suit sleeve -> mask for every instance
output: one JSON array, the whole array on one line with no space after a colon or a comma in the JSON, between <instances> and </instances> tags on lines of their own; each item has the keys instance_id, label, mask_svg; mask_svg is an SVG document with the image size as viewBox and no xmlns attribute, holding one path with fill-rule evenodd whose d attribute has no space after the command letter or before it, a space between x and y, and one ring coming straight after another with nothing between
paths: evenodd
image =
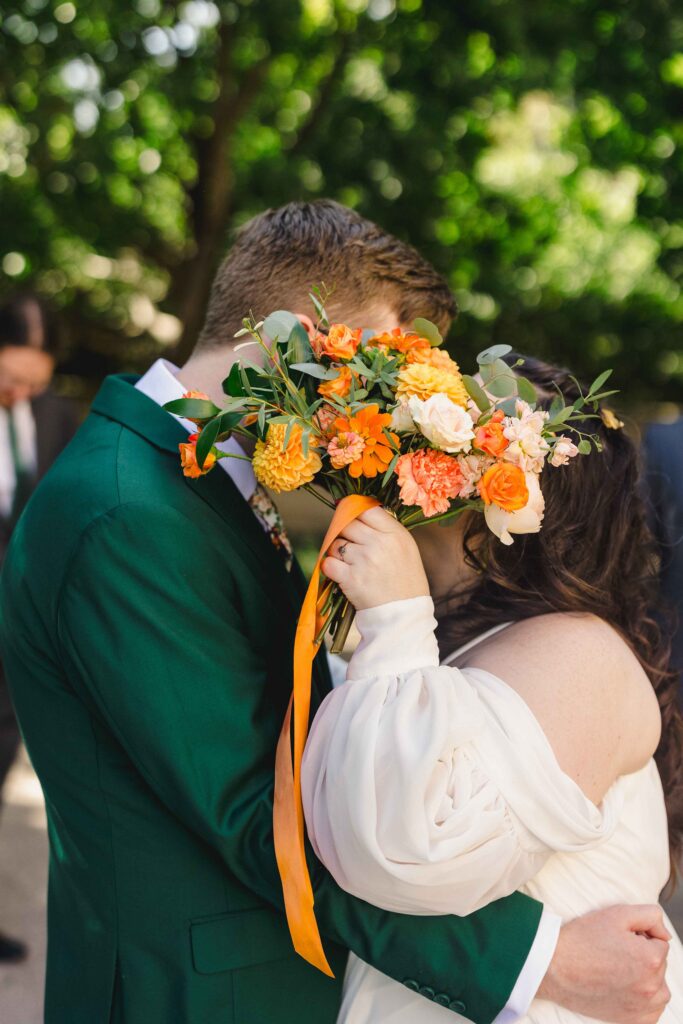
<instances>
[{"instance_id":1,"label":"suit sleeve","mask_svg":"<svg viewBox=\"0 0 683 1024\"><path fill-rule=\"evenodd\" d=\"M273 849L272 820L274 750L285 704L271 697L266 635L261 643L250 637L242 617L229 554L217 538L194 538L193 523L172 508L137 503L122 506L96 520L82 536L64 581L58 614L58 636L75 686L109 726L145 780L170 811L216 850L232 874L264 900L282 910L282 893ZM457 1009L478 1024L490 1024L506 1003L534 942L543 906L517 893L465 918L436 916L418 918L385 912L344 892L309 850L318 922L323 936L350 949L381 972L425 994L447 993Z\"/></svg>"}]
</instances>

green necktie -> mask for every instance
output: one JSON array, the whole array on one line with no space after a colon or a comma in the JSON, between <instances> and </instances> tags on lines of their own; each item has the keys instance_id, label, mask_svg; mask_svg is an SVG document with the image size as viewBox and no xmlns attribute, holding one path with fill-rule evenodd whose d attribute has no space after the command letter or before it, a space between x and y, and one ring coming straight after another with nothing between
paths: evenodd
<instances>
[{"instance_id":1,"label":"green necktie","mask_svg":"<svg viewBox=\"0 0 683 1024\"><path fill-rule=\"evenodd\" d=\"M10 519L13 523L17 521L32 491L34 482L30 471L24 466L19 449L17 431L12 409L8 409L8 418L10 447L15 473L16 483Z\"/></svg>"}]
</instances>

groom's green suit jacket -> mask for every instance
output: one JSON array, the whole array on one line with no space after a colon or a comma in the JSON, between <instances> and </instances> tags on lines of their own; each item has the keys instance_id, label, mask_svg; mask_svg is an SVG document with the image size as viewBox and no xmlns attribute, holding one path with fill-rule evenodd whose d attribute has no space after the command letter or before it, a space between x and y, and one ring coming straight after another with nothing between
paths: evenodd
<instances>
[{"instance_id":1,"label":"groom's green suit jacket","mask_svg":"<svg viewBox=\"0 0 683 1024\"><path fill-rule=\"evenodd\" d=\"M293 953L284 916L271 829L275 745L291 688L291 653L303 582L297 569L290 574L225 472L217 471L195 482L182 478L176 444L186 436L179 424L133 386L134 378L107 379L80 431L34 495L14 535L2 579L1 628L2 654L26 744L45 793L50 839L48 954L45 1021L56 1024L334 1024L348 949L410 989L481 1024L488 1024L505 1005L535 937L542 906L516 893L468 918L400 916L381 911L344 893L310 853L317 916L336 981L326 978ZM314 679L314 705L330 687L325 663L319 659Z\"/></svg>"}]
</instances>

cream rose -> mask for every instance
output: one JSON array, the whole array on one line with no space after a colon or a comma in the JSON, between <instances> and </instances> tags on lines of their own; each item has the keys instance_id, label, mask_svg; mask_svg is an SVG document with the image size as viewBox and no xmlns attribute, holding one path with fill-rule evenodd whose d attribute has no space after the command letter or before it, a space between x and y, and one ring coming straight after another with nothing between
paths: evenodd
<instances>
[{"instance_id":1,"label":"cream rose","mask_svg":"<svg viewBox=\"0 0 683 1024\"><path fill-rule=\"evenodd\" d=\"M513 512L507 512L494 504L486 505L484 512L485 518L488 528L506 545L511 545L513 541L512 534L526 534L539 532L544 514L545 504L538 477L535 473L527 472L525 476L529 497L526 505L520 510Z\"/></svg>"},{"instance_id":2,"label":"cream rose","mask_svg":"<svg viewBox=\"0 0 683 1024\"><path fill-rule=\"evenodd\" d=\"M441 450L450 453L469 452L474 434L471 416L466 409L452 401L447 395L438 393L431 396L425 401L413 396L409 399L408 406L411 416L421 432L431 443Z\"/></svg>"}]
</instances>

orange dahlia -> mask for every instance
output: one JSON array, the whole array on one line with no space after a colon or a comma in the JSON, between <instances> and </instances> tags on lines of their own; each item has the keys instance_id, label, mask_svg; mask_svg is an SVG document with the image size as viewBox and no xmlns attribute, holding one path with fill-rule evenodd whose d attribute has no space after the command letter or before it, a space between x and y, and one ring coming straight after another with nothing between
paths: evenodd
<instances>
[{"instance_id":1,"label":"orange dahlia","mask_svg":"<svg viewBox=\"0 0 683 1024\"><path fill-rule=\"evenodd\" d=\"M362 476L373 478L380 473L384 473L394 457L395 451L392 444L398 449L399 439L396 434L390 433L388 438L383 429L389 427L392 418L390 414L380 413L378 404L371 404L363 408L356 413L347 417L339 417L335 422L335 428L340 435L352 433L365 442L360 456L348 465L349 474L355 478Z\"/></svg>"}]
</instances>

